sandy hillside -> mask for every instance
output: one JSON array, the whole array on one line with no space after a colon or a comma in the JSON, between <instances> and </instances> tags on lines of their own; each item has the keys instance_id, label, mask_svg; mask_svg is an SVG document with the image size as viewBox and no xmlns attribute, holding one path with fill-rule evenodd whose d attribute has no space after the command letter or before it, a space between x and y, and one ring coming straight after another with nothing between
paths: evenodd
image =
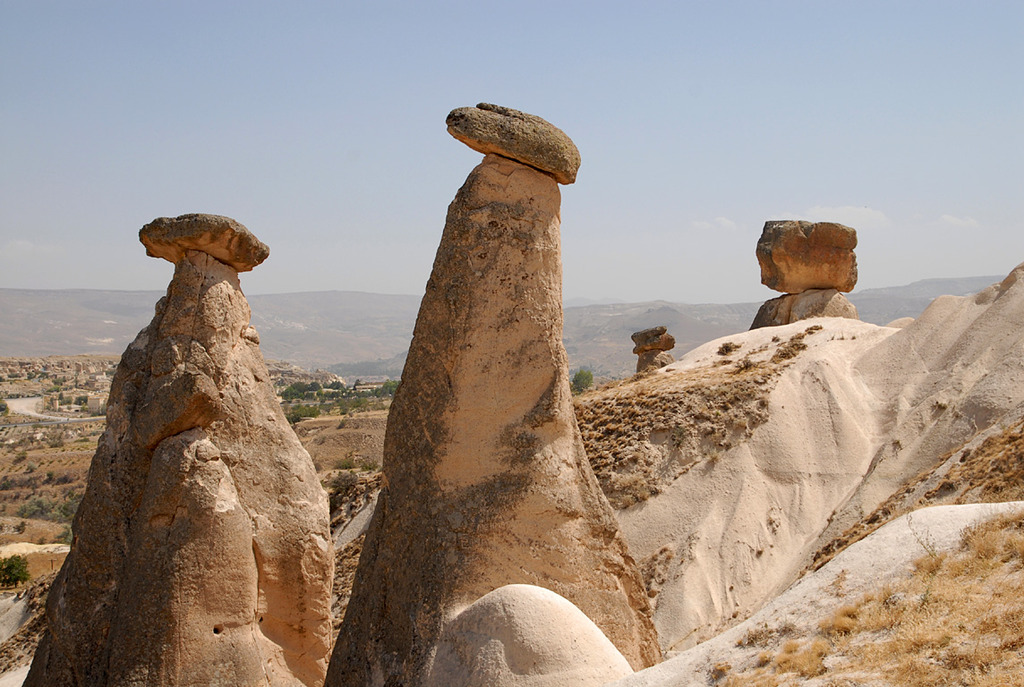
<instances>
[{"instance_id":1,"label":"sandy hillside","mask_svg":"<svg viewBox=\"0 0 1024 687\"><path fill-rule=\"evenodd\" d=\"M686 649L742 621L792 584L823 547L865 518L902 487L941 465L951 452L984 434L1019 420L1024 397L1024 285L1017 280L1024 270L1021 266L1002 282L972 297L944 297L935 301L917 320L902 329L825 318L734 335L705 344L659 373L586 394L577 407L588 451L604 484L634 489L618 516L635 557L645 570L663 648L670 652Z\"/></svg>"}]
</instances>

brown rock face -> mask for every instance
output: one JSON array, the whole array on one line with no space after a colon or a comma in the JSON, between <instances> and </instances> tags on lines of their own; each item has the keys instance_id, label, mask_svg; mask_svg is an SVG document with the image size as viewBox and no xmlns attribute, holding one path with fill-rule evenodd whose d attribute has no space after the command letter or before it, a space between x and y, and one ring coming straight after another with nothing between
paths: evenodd
<instances>
[{"instance_id":1,"label":"brown rock face","mask_svg":"<svg viewBox=\"0 0 1024 687\"><path fill-rule=\"evenodd\" d=\"M639 354L636 369L636 373L641 373L646 371L659 369L675 362L675 358L669 353L665 351L655 350L651 350Z\"/></svg>"},{"instance_id":2,"label":"brown rock face","mask_svg":"<svg viewBox=\"0 0 1024 687\"><path fill-rule=\"evenodd\" d=\"M573 184L581 161L578 150L570 138L562 131L542 118L509 108L480 102L477 107L466 107L453 110L448 116L446 122L450 134L476 151L486 154L496 154L513 159L552 175L560 184Z\"/></svg>"},{"instance_id":3,"label":"brown rock face","mask_svg":"<svg viewBox=\"0 0 1024 687\"><path fill-rule=\"evenodd\" d=\"M663 367L674 362L674 357L667 352L675 346L675 338L667 333L667 327L659 326L632 333L631 338L636 344L632 352L639 356L636 369L637 374L646 371Z\"/></svg>"},{"instance_id":4,"label":"brown rock face","mask_svg":"<svg viewBox=\"0 0 1024 687\"><path fill-rule=\"evenodd\" d=\"M308 456L289 427L272 390L235 270L203 252L187 250L176 265L174 277L151 322L125 351L112 384L105 431L91 465L86 492L75 519L72 549L48 597L46 631L25 684L30 687L271 686L319 686L324 677L330 640L330 597L333 560L330 543L327 499Z\"/></svg>"},{"instance_id":5,"label":"brown rock face","mask_svg":"<svg viewBox=\"0 0 1024 687\"><path fill-rule=\"evenodd\" d=\"M788 294L765 302L759 310L750 328L755 329L768 326L777 326L815 317L837 317L853 319L859 319L856 307L844 296L835 289L822 290L814 289L798 294Z\"/></svg>"},{"instance_id":6,"label":"brown rock face","mask_svg":"<svg viewBox=\"0 0 1024 687\"><path fill-rule=\"evenodd\" d=\"M561 339L562 324L559 220L560 194L553 178L509 159L489 154L471 174L453 202L421 307L403 377L390 412L385 441L383 470L385 481L366 539L347 613L333 653L326 686L422 685L443 628L460 610L502 585L521 583L547 588L571 601L599 626L636 669L656 662L659 651L642 582L586 458L572 407L567 358Z\"/></svg>"},{"instance_id":7,"label":"brown rock face","mask_svg":"<svg viewBox=\"0 0 1024 687\"><path fill-rule=\"evenodd\" d=\"M764 285L781 292L795 294L811 289L834 289L844 292L852 291L857 282L857 267L854 249L858 243L855 229L838 224L826 222L812 223L804 221L767 221L755 250L761 270L761 280Z\"/></svg>"},{"instance_id":8,"label":"brown rock face","mask_svg":"<svg viewBox=\"0 0 1024 687\"><path fill-rule=\"evenodd\" d=\"M269 257L269 248L255 237L248 229L231 218L215 215L192 213L173 218L158 218L140 229L140 241L147 247L147 256L165 258L176 265L189 249L203 252L232 267L239 272L249 271Z\"/></svg>"}]
</instances>

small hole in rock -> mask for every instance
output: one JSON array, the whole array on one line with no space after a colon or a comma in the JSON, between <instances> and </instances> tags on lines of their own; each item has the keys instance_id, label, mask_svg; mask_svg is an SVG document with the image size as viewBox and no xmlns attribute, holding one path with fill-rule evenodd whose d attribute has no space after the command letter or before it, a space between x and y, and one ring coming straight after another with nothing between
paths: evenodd
<instances>
[{"instance_id":1,"label":"small hole in rock","mask_svg":"<svg viewBox=\"0 0 1024 687\"><path fill-rule=\"evenodd\" d=\"M223 630L223 626L217 625L219 626L214 626L213 631L214 634L217 635L221 634Z\"/></svg>"}]
</instances>

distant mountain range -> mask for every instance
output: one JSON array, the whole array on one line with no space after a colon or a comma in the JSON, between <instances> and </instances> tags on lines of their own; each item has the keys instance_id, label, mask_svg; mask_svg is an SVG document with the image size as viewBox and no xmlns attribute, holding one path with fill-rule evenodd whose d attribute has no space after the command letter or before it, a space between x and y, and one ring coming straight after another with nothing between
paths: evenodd
<instances>
[{"instance_id":1,"label":"distant mountain range","mask_svg":"<svg viewBox=\"0 0 1024 687\"><path fill-rule=\"evenodd\" d=\"M259 331L264 357L291 362L306 368L326 368L346 376L389 374L399 375L411 337L421 297L344 291L328 291L250 296L253 326ZM0 356L38 356L89 353L120 353L152 317L155 304L164 293L153 291L53 290L0 289ZM677 356L709 340L747 329L761 303L719 304L689 304L653 301L642 303L620 303L571 306L565 309L564 340L572 368L588 367L599 377L623 377L631 373L635 364L630 333L663 324L678 341L672 353ZM864 321L881 324L906 316L916 317L937 295L969 295L1001 279L997 276L950 279L928 279L903 286L860 291L849 295Z\"/></svg>"}]
</instances>

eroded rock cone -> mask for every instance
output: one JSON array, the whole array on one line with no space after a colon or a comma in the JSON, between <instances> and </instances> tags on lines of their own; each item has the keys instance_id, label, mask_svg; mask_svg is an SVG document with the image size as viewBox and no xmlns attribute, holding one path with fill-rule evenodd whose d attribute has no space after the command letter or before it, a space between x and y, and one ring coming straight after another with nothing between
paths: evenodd
<instances>
[{"instance_id":1,"label":"eroded rock cone","mask_svg":"<svg viewBox=\"0 0 1024 687\"><path fill-rule=\"evenodd\" d=\"M180 223L163 218L141 230L144 244L156 229L182 229L183 245L167 294L157 305L155 318L126 349L112 383L105 431L91 465L86 492L75 518L72 549L48 597L46 629L25 684L34 687L147 687L215 685L319 686L324 677L330 641L330 596L333 565L327 500L311 461L285 420L270 383L235 269L205 252L203 234L224 225L223 218L190 214ZM232 257L243 262L267 249L253 237L220 234L221 244L247 246Z\"/></svg>"},{"instance_id":2,"label":"eroded rock cone","mask_svg":"<svg viewBox=\"0 0 1024 687\"><path fill-rule=\"evenodd\" d=\"M835 289L842 292L851 292L856 284L858 273L854 250L858 242L855 229L836 223L783 220L766 222L756 248L756 254L761 270L761 282L774 290L790 294L797 294L810 289Z\"/></svg>"},{"instance_id":3,"label":"eroded rock cone","mask_svg":"<svg viewBox=\"0 0 1024 687\"><path fill-rule=\"evenodd\" d=\"M405 369L389 415L384 452L384 486L366 538L351 598L329 668L326 686L422 685L446 622L489 592L509 584L531 584L549 589L568 599L594 621L636 669L656 662L659 650L642 581L587 461L572 407L567 358L562 342L561 275L559 226L560 192L551 175L498 155L488 155L470 175L449 208L445 229L421 306Z\"/></svg>"},{"instance_id":4,"label":"eroded rock cone","mask_svg":"<svg viewBox=\"0 0 1024 687\"><path fill-rule=\"evenodd\" d=\"M637 374L654 369L658 369L674 362L674 357L667 352L675 347L675 338L667 333L667 328L663 326L658 326L633 333L630 338L636 343L632 353L639 356L636 369Z\"/></svg>"}]
</instances>

